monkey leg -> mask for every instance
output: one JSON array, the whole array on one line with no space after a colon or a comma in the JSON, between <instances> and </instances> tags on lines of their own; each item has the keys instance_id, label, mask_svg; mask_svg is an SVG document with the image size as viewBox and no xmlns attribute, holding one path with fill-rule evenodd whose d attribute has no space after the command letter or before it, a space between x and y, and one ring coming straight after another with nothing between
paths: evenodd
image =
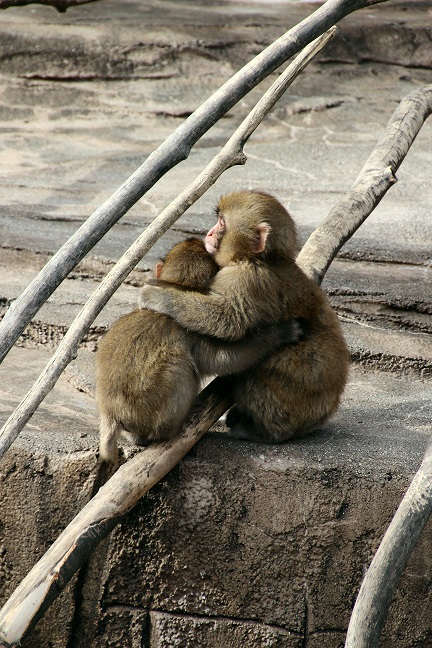
<instances>
[{"instance_id":1,"label":"monkey leg","mask_svg":"<svg viewBox=\"0 0 432 648\"><path fill-rule=\"evenodd\" d=\"M298 436L300 431L293 424L292 412L290 407L286 408L287 402L279 400L272 389L267 389L265 383L257 378L253 380L250 374L245 375L237 378L234 390L234 397L236 403L227 414L226 424L229 429L229 436L233 438L264 443L280 443Z\"/></svg>"},{"instance_id":2,"label":"monkey leg","mask_svg":"<svg viewBox=\"0 0 432 648\"><path fill-rule=\"evenodd\" d=\"M121 429L119 424L102 412L100 418L100 433L99 456L100 461L114 466L118 464L118 447L117 442Z\"/></svg>"},{"instance_id":3,"label":"monkey leg","mask_svg":"<svg viewBox=\"0 0 432 648\"><path fill-rule=\"evenodd\" d=\"M121 430L121 437L126 440L130 443L140 446L145 446L149 445L150 441L148 438L138 433L125 430Z\"/></svg>"},{"instance_id":4,"label":"monkey leg","mask_svg":"<svg viewBox=\"0 0 432 648\"><path fill-rule=\"evenodd\" d=\"M240 405L234 405L228 413L226 419L226 424L229 429L228 435L232 438L243 440L276 444L304 436L316 430L327 422L334 410L330 411L319 409L317 405L314 411L308 413L310 417L293 416L294 407L285 410L281 403L272 403L266 407L258 408L254 407L247 411ZM287 405L286 401L283 405Z\"/></svg>"}]
</instances>

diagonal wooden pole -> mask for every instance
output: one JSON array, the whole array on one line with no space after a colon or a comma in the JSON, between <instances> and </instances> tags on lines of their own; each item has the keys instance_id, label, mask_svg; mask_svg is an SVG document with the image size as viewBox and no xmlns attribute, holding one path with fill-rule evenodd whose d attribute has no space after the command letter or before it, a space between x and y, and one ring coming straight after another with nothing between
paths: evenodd
<instances>
[{"instance_id":1,"label":"diagonal wooden pole","mask_svg":"<svg viewBox=\"0 0 432 648\"><path fill-rule=\"evenodd\" d=\"M345 648L378 648L381 632L393 597L400 579L406 567L409 558L432 512L432 438L431 438L420 467L411 483L392 520L370 565L361 586L352 614L347 633Z\"/></svg>"}]
</instances>

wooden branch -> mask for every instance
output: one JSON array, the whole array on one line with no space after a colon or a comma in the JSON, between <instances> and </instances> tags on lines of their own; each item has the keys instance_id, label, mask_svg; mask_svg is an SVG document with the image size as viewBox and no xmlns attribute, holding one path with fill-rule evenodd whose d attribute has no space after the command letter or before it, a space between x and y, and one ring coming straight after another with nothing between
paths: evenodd
<instances>
[{"instance_id":1,"label":"wooden branch","mask_svg":"<svg viewBox=\"0 0 432 648\"><path fill-rule=\"evenodd\" d=\"M432 85L428 85L413 92L405 97L399 105L389 122L383 135L362 169L352 188L340 202L336 204L327 217L311 235L298 256L297 261L316 282L320 284L327 269L339 250L367 218L391 186L397 181L395 174L427 117L432 113Z\"/></svg>"},{"instance_id":2,"label":"wooden branch","mask_svg":"<svg viewBox=\"0 0 432 648\"><path fill-rule=\"evenodd\" d=\"M284 34L239 71L207 100L155 150L137 170L102 206L97 209L50 260L21 295L9 308L0 324L0 363L34 315L67 275L117 221L170 169L188 157L193 144L256 85L292 56L351 12L387 0L326 0L314 13Z\"/></svg>"},{"instance_id":3,"label":"wooden branch","mask_svg":"<svg viewBox=\"0 0 432 648\"><path fill-rule=\"evenodd\" d=\"M234 133L219 153L198 176L145 230L111 270L87 302L68 330L53 356L31 389L10 416L0 431L0 458L2 457L54 385L67 365L77 355L78 345L94 320L112 295L143 256L169 227L213 184L222 173L232 166L246 162L243 146L260 123L296 77L336 32L334 27L305 48L277 79Z\"/></svg>"},{"instance_id":4,"label":"wooden branch","mask_svg":"<svg viewBox=\"0 0 432 648\"><path fill-rule=\"evenodd\" d=\"M25 633L33 627L101 540L109 533L148 490L168 473L232 404L229 395L228 379L217 378L201 393L182 434L174 440L151 445L121 466L118 470L78 514L24 579L0 612L0 645L4 648L20 644Z\"/></svg>"},{"instance_id":5,"label":"wooden branch","mask_svg":"<svg viewBox=\"0 0 432 648\"><path fill-rule=\"evenodd\" d=\"M345 644L345 648L374 648L378 647L381 631L392 599L400 579L420 535L432 512L432 441L431 439L421 465L396 512L370 565L362 584L352 613Z\"/></svg>"}]
</instances>

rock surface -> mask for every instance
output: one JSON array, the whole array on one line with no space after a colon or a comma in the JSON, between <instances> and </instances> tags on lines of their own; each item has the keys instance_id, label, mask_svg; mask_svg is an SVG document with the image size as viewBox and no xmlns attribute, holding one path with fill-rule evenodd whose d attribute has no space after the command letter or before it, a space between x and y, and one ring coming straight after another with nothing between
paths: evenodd
<instances>
[{"instance_id":1,"label":"rock surface","mask_svg":"<svg viewBox=\"0 0 432 648\"><path fill-rule=\"evenodd\" d=\"M326 430L298 442L271 447L229 441L222 432L212 432L131 512L23 643L26 648L217 646L268 646L322 648L342 646L350 612L364 572L422 456L430 430L432 349L431 282L432 126L426 122L398 173L399 180L333 263L323 284L341 317L353 358L351 378L340 412ZM0 312L4 312L48 259L79 226L197 106L248 60L317 7L311 4L281 3L107 0L71 8L64 14L38 4L1 11L0 38L0 202ZM338 36L292 86L246 146L248 165L230 170L176 224L150 252L97 318L74 361L0 464L0 596L2 602L89 498L96 464L97 418L93 400L93 353L99 336L115 318L133 307L144 276L173 243L188 235L204 233L212 223L212 208L220 194L241 187L258 187L275 194L294 214L302 242L352 184L401 98L419 86L431 82L432 3L392 2L357 12L341 22ZM186 162L171 171L132 208L44 305L0 367L2 421L29 389L77 313L108 270L145 227L202 169L269 85L269 79L227 114L195 147ZM430 549L432 540L430 524L421 538L400 585L382 636L383 648L425 646L432 642Z\"/></svg>"}]
</instances>

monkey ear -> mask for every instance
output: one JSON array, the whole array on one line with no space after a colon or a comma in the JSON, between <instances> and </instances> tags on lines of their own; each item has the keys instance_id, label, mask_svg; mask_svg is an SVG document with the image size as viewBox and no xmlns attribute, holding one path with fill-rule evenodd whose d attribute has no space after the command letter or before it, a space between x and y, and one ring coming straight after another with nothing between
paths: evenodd
<instances>
[{"instance_id":1,"label":"monkey ear","mask_svg":"<svg viewBox=\"0 0 432 648\"><path fill-rule=\"evenodd\" d=\"M155 264L155 271L154 271L156 279L159 279L161 275L164 263L163 262L159 262Z\"/></svg>"},{"instance_id":2,"label":"monkey ear","mask_svg":"<svg viewBox=\"0 0 432 648\"><path fill-rule=\"evenodd\" d=\"M257 254L265 251L267 238L269 234L270 230L270 226L266 222L262 222L257 225L256 230L256 235L252 244L252 252Z\"/></svg>"}]
</instances>

